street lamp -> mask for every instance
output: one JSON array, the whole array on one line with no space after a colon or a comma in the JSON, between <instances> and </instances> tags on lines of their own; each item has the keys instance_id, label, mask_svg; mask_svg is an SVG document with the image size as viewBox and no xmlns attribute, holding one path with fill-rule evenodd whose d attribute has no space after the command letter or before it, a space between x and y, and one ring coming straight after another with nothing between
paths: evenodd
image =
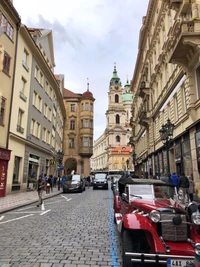
<instances>
[{"instance_id":1,"label":"street lamp","mask_svg":"<svg viewBox=\"0 0 200 267\"><path fill-rule=\"evenodd\" d=\"M126 160L127 170L129 169L129 159Z\"/></svg>"},{"instance_id":2,"label":"street lamp","mask_svg":"<svg viewBox=\"0 0 200 267\"><path fill-rule=\"evenodd\" d=\"M169 152L169 145L171 141L171 139L173 135L174 124L171 123L170 119L168 119L166 124L162 125L161 129L159 131L161 139L162 140L164 145L165 145L167 156L167 167L168 177L170 174L170 169Z\"/></svg>"}]
</instances>

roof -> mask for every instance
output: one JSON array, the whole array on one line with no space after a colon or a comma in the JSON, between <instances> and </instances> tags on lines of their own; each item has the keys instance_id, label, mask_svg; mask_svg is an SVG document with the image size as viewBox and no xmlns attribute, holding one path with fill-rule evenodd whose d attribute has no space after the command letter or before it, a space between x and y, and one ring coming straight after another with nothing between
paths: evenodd
<instances>
[{"instance_id":1,"label":"roof","mask_svg":"<svg viewBox=\"0 0 200 267\"><path fill-rule=\"evenodd\" d=\"M92 98L93 100L93 95L88 89L87 91L83 93L83 97L85 97Z\"/></svg>"},{"instance_id":2,"label":"roof","mask_svg":"<svg viewBox=\"0 0 200 267\"><path fill-rule=\"evenodd\" d=\"M81 94L77 94L65 88L64 87L63 97L66 98L81 98L82 95Z\"/></svg>"},{"instance_id":3,"label":"roof","mask_svg":"<svg viewBox=\"0 0 200 267\"><path fill-rule=\"evenodd\" d=\"M130 155L131 149L131 147L129 146L116 146L112 151L111 153L114 154L119 154L119 150L120 152L120 154L125 154Z\"/></svg>"}]
</instances>

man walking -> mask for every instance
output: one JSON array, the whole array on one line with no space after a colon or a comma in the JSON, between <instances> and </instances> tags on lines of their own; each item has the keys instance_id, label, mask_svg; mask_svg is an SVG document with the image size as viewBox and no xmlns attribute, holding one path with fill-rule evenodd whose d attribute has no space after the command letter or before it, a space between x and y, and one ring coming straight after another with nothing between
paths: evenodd
<instances>
[{"instance_id":1,"label":"man walking","mask_svg":"<svg viewBox=\"0 0 200 267\"><path fill-rule=\"evenodd\" d=\"M40 204L41 206L43 201L42 198L42 194L45 187L45 182L43 178L42 179L42 175L39 175L39 179L37 181L36 187L38 194L38 198L39 198L37 206L38 208Z\"/></svg>"}]
</instances>

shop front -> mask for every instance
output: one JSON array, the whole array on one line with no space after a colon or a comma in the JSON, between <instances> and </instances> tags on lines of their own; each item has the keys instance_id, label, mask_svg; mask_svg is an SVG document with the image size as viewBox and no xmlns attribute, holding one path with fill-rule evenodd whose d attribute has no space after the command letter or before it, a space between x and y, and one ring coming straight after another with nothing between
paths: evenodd
<instances>
[{"instance_id":1,"label":"shop front","mask_svg":"<svg viewBox=\"0 0 200 267\"><path fill-rule=\"evenodd\" d=\"M182 156L181 141L179 140L178 142L177 140L174 148L175 163L176 165L176 173L179 177L180 175L183 171L183 165Z\"/></svg>"},{"instance_id":2,"label":"shop front","mask_svg":"<svg viewBox=\"0 0 200 267\"><path fill-rule=\"evenodd\" d=\"M10 153L11 151L6 149L0 148L0 197L5 197L6 193L7 176L8 163L10 159Z\"/></svg>"}]
</instances>

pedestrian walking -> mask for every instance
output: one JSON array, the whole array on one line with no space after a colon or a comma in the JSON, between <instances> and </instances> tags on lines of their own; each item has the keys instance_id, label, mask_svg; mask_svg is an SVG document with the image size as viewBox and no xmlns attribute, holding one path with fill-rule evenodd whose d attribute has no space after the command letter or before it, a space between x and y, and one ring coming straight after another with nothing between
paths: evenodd
<instances>
[{"instance_id":1,"label":"pedestrian walking","mask_svg":"<svg viewBox=\"0 0 200 267\"><path fill-rule=\"evenodd\" d=\"M39 179L37 181L36 187L38 194L38 199L39 197L37 207L39 207L39 205L42 205L43 201L42 197L43 191L45 188L45 182L43 178L42 179L42 175L39 175Z\"/></svg>"},{"instance_id":2,"label":"pedestrian walking","mask_svg":"<svg viewBox=\"0 0 200 267\"><path fill-rule=\"evenodd\" d=\"M179 178L178 186L179 190L179 194L182 190L183 194L183 198L182 201L183 203L187 201L185 200L189 200L188 199L187 193L188 195L189 181L187 177L186 177L184 173L182 173Z\"/></svg>"},{"instance_id":3,"label":"pedestrian walking","mask_svg":"<svg viewBox=\"0 0 200 267\"><path fill-rule=\"evenodd\" d=\"M189 198L192 203L193 199L193 195L195 192L195 184L193 180L193 177L192 176L188 176L189 184L188 192Z\"/></svg>"},{"instance_id":4,"label":"pedestrian walking","mask_svg":"<svg viewBox=\"0 0 200 267\"><path fill-rule=\"evenodd\" d=\"M60 191L61 181L60 177L58 177L57 186L58 184L58 191Z\"/></svg>"},{"instance_id":5,"label":"pedestrian walking","mask_svg":"<svg viewBox=\"0 0 200 267\"><path fill-rule=\"evenodd\" d=\"M173 175L170 176L170 181L172 185L173 183L174 187L170 187L170 196L173 200L174 198L174 192L176 187L178 191L178 185L179 179L175 172L171 174Z\"/></svg>"},{"instance_id":6,"label":"pedestrian walking","mask_svg":"<svg viewBox=\"0 0 200 267\"><path fill-rule=\"evenodd\" d=\"M90 176L88 176L87 179L87 185L89 189L90 187Z\"/></svg>"},{"instance_id":7,"label":"pedestrian walking","mask_svg":"<svg viewBox=\"0 0 200 267\"><path fill-rule=\"evenodd\" d=\"M50 193L51 183L51 179L49 176L46 181L46 194L49 194Z\"/></svg>"},{"instance_id":8,"label":"pedestrian walking","mask_svg":"<svg viewBox=\"0 0 200 267\"><path fill-rule=\"evenodd\" d=\"M54 180L53 175L50 175L51 183L50 184L51 192L53 192L53 186Z\"/></svg>"}]
</instances>

